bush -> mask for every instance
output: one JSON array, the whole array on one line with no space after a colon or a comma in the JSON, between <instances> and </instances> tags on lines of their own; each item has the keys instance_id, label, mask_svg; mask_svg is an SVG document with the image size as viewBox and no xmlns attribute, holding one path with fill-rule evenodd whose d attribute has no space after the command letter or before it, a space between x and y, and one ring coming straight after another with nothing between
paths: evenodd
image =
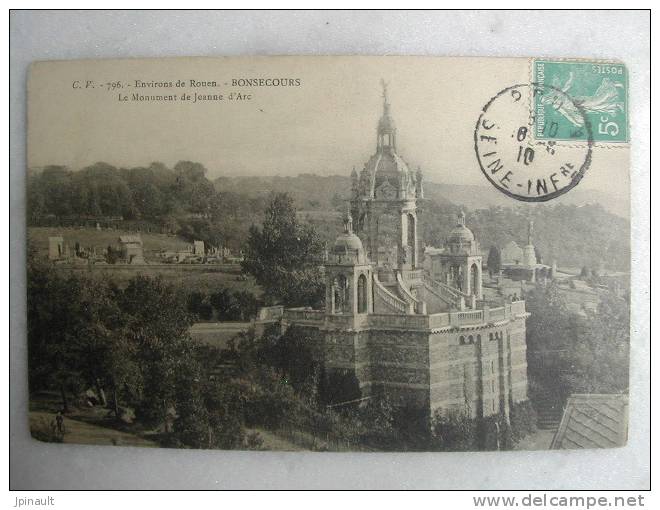
<instances>
[{"instance_id":1,"label":"bush","mask_svg":"<svg viewBox=\"0 0 660 510\"><path fill-rule=\"evenodd\" d=\"M252 432L247 435L245 442L248 449L253 450L261 450L263 446L263 440L258 432Z\"/></svg>"},{"instance_id":2,"label":"bush","mask_svg":"<svg viewBox=\"0 0 660 510\"><path fill-rule=\"evenodd\" d=\"M510 418L512 439L515 444L527 435L533 433L536 429L537 416L535 411L529 400L528 400L514 404L512 404L510 408Z\"/></svg>"},{"instance_id":3,"label":"bush","mask_svg":"<svg viewBox=\"0 0 660 510\"><path fill-rule=\"evenodd\" d=\"M31 424L31 433L32 437L40 441L55 443L62 443L64 434L58 432L54 419L50 422L45 418L42 417Z\"/></svg>"},{"instance_id":4,"label":"bush","mask_svg":"<svg viewBox=\"0 0 660 510\"><path fill-rule=\"evenodd\" d=\"M477 445L480 450L509 450L513 448L514 444L511 427L502 412L482 419L478 425L478 443Z\"/></svg>"},{"instance_id":5,"label":"bush","mask_svg":"<svg viewBox=\"0 0 660 510\"><path fill-rule=\"evenodd\" d=\"M438 451L469 451L477 449L477 439L476 420L467 415L464 411L451 411L444 413L437 411L434 415L432 420L431 443L431 449Z\"/></svg>"}]
</instances>

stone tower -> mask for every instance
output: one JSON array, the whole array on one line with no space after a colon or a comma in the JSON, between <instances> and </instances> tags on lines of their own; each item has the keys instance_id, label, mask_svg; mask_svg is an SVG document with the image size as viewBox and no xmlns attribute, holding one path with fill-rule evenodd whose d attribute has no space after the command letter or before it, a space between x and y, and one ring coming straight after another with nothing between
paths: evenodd
<instances>
[{"instance_id":1,"label":"stone tower","mask_svg":"<svg viewBox=\"0 0 660 510\"><path fill-rule=\"evenodd\" d=\"M446 239L444 252L439 255L441 264L440 273L436 276L443 283L457 289L466 295L471 296L478 300L482 299L482 259L478 244L473 233L466 225L465 214L461 211L456 225L451 231Z\"/></svg>"},{"instance_id":2,"label":"stone tower","mask_svg":"<svg viewBox=\"0 0 660 510\"><path fill-rule=\"evenodd\" d=\"M387 85L383 81L383 112L377 126L377 137L376 152L365 165L359 176L355 170L352 175L352 188L351 211L356 221L356 232L364 242L368 259L380 267L389 266L396 270L421 268L420 249L417 228L417 200L422 197L422 171L412 172L397 151L396 125L391 115L387 92Z\"/></svg>"},{"instance_id":3,"label":"stone tower","mask_svg":"<svg viewBox=\"0 0 660 510\"><path fill-rule=\"evenodd\" d=\"M372 290L372 270L369 264L361 241L358 236L354 234L352 218L347 210L344 220L344 232L338 236L325 265L326 291L326 312L331 315L344 314L352 315L373 313Z\"/></svg>"}]
</instances>

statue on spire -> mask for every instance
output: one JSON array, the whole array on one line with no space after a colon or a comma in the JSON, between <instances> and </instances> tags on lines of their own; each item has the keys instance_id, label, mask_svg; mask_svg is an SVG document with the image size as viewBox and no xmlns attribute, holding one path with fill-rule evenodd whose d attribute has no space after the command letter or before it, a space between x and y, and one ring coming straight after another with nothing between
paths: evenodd
<instances>
[{"instance_id":1,"label":"statue on spire","mask_svg":"<svg viewBox=\"0 0 660 510\"><path fill-rule=\"evenodd\" d=\"M352 216L350 212L350 206L351 205L347 204L346 211L345 213L343 223L344 221L344 233L347 234L352 234L353 232L353 223Z\"/></svg>"},{"instance_id":2,"label":"statue on spire","mask_svg":"<svg viewBox=\"0 0 660 510\"><path fill-rule=\"evenodd\" d=\"M381 85L383 89L383 91L382 95L384 102L385 105L388 105L388 96L387 94L388 84L385 80L381 78Z\"/></svg>"}]
</instances>

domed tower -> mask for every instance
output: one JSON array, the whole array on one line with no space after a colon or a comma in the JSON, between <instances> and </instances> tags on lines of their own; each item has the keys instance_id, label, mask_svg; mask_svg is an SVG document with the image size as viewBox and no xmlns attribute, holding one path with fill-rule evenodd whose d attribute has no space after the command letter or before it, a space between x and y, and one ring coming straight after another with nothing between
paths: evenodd
<instances>
[{"instance_id":1,"label":"domed tower","mask_svg":"<svg viewBox=\"0 0 660 510\"><path fill-rule=\"evenodd\" d=\"M348 210L344 217L344 232L338 236L325 264L326 292L326 314L348 314L352 315L369 313L373 312L372 293L372 270L360 239L353 231L353 224L351 215Z\"/></svg>"},{"instance_id":2,"label":"domed tower","mask_svg":"<svg viewBox=\"0 0 660 510\"><path fill-rule=\"evenodd\" d=\"M441 265L440 274L442 282L459 290L464 294L474 296L478 299L482 299L482 259L477 241L473 233L466 225L465 213L461 211L456 225L450 232L445 243L445 250L440 256Z\"/></svg>"},{"instance_id":3,"label":"domed tower","mask_svg":"<svg viewBox=\"0 0 660 510\"><path fill-rule=\"evenodd\" d=\"M356 230L366 245L368 259L380 266L391 262L390 252L396 251L394 258L397 269L414 269L421 266L419 241L417 234L417 199L422 198L421 169L413 173L397 151L397 135L396 125L391 113L386 84L383 80L383 113L377 125L377 136L376 151L367 162L355 183L351 203L351 210L356 222Z\"/></svg>"}]
</instances>

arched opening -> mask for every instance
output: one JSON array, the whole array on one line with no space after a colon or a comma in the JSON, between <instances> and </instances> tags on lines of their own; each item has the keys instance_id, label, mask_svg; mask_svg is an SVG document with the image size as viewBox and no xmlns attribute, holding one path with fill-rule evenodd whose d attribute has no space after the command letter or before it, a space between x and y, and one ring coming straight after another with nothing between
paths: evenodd
<instances>
[{"instance_id":1,"label":"arched opening","mask_svg":"<svg viewBox=\"0 0 660 510\"><path fill-rule=\"evenodd\" d=\"M474 343L474 339L472 335L469 335L468 338L468 343L472 344Z\"/></svg>"},{"instance_id":2,"label":"arched opening","mask_svg":"<svg viewBox=\"0 0 660 510\"><path fill-rule=\"evenodd\" d=\"M365 275L361 274L358 279L357 287L358 301L358 313L367 313L367 305L368 301L367 292L367 279Z\"/></svg>"},{"instance_id":3,"label":"arched opening","mask_svg":"<svg viewBox=\"0 0 660 510\"><path fill-rule=\"evenodd\" d=\"M470 271L471 290L471 294L478 295L479 283L479 270L476 264L472 264Z\"/></svg>"},{"instance_id":4,"label":"arched opening","mask_svg":"<svg viewBox=\"0 0 660 510\"><path fill-rule=\"evenodd\" d=\"M376 231L377 241L376 245L377 254L372 254L372 258L375 258L379 266L396 267L398 262L398 245L397 238L399 234L399 226L400 219L390 213L386 212L377 217L377 233Z\"/></svg>"},{"instance_id":5,"label":"arched opening","mask_svg":"<svg viewBox=\"0 0 660 510\"><path fill-rule=\"evenodd\" d=\"M334 297L335 313L344 313L348 311L348 281L345 275L341 274L335 279L334 292Z\"/></svg>"},{"instance_id":6,"label":"arched opening","mask_svg":"<svg viewBox=\"0 0 660 510\"><path fill-rule=\"evenodd\" d=\"M416 265L416 256L415 258L416 250L416 218L411 214L407 214L407 244L410 256L410 260L408 261L411 265L412 269L415 269Z\"/></svg>"},{"instance_id":7,"label":"arched opening","mask_svg":"<svg viewBox=\"0 0 660 510\"><path fill-rule=\"evenodd\" d=\"M465 343L465 337L460 335L459 340L460 345L464 345Z\"/></svg>"},{"instance_id":8,"label":"arched opening","mask_svg":"<svg viewBox=\"0 0 660 510\"><path fill-rule=\"evenodd\" d=\"M463 290L463 271L461 266L455 264L450 266L449 270L448 279L448 284L453 287L461 291Z\"/></svg>"}]
</instances>

